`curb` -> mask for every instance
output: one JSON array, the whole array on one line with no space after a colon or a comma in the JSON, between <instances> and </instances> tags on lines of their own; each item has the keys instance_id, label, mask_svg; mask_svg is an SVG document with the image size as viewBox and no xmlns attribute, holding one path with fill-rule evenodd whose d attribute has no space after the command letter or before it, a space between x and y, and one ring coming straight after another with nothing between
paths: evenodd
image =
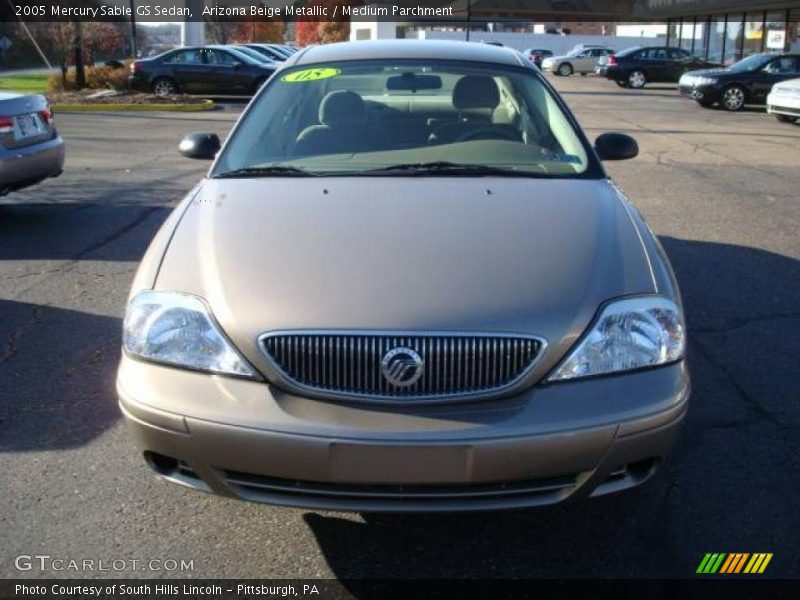
<instances>
[{"instance_id":1,"label":"curb","mask_svg":"<svg viewBox=\"0 0 800 600\"><path fill-rule=\"evenodd\" d=\"M205 100L201 103L185 104L101 104L97 103L91 104L54 104L50 107L55 111L92 112L145 112L149 111L170 112L199 112L212 110L216 108L216 104L211 100Z\"/></svg>"}]
</instances>

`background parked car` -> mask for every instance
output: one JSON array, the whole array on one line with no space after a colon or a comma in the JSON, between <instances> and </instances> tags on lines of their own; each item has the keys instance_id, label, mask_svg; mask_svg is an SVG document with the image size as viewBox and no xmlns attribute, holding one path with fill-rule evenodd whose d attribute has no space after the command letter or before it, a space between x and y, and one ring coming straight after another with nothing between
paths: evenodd
<instances>
[{"instance_id":1,"label":"background parked car","mask_svg":"<svg viewBox=\"0 0 800 600\"><path fill-rule=\"evenodd\" d=\"M764 53L752 55L726 68L688 72L682 76L679 83L679 93L697 101L701 106L710 107L717 103L726 110L735 111L739 110L747 104L765 104L767 97L774 85L782 81L800 77L800 55L790 54Z\"/></svg>"},{"instance_id":2,"label":"background parked car","mask_svg":"<svg viewBox=\"0 0 800 600\"><path fill-rule=\"evenodd\" d=\"M13 93L0 93L0 195L32 185L46 178L61 175L65 154L64 143L54 126L53 115L45 97L38 95L28 95Z\"/></svg>"},{"instance_id":3,"label":"background parked car","mask_svg":"<svg viewBox=\"0 0 800 600\"><path fill-rule=\"evenodd\" d=\"M547 49L535 48L529 48L525 50L524 49L523 54L533 62L537 66L541 69L541 64L544 59L554 56L553 51Z\"/></svg>"},{"instance_id":4,"label":"background parked car","mask_svg":"<svg viewBox=\"0 0 800 600\"><path fill-rule=\"evenodd\" d=\"M776 84L772 88L771 92L767 97L767 112L774 115L779 121L793 123L800 120L800 78L789 80Z\"/></svg>"},{"instance_id":5,"label":"background parked car","mask_svg":"<svg viewBox=\"0 0 800 600\"><path fill-rule=\"evenodd\" d=\"M271 44L249 43L251 44L245 44L239 45L248 48L259 53L263 56L274 61L281 62L285 61L290 55L287 51Z\"/></svg>"},{"instance_id":6,"label":"background parked car","mask_svg":"<svg viewBox=\"0 0 800 600\"><path fill-rule=\"evenodd\" d=\"M600 58L614 53L610 48L599 46L582 46L575 48L565 55L547 58L542 61L541 68L546 71L552 72L562 76L568 76L574 73L580 73L584 75L588 73L594 73Z\"/></svg>"},{"instance_id":7,"label":"background parked car","mask_svg":"<svg viewBox=\"0 0 800 600\"><path fill-rule=\"evenodd\" d=\"M722 66L717 63L708 62L693 55L684 49L664 46L653 46L649 47L633 47L609 56L605 64L597 67L596 72L614 81L622 87L641 88L648 83L660 82L677 83L682 75L688 71Z\"/></svg>"},{"instance_id":8,"label":"background parked car","mask_svg":"<svg viewBox=\"0 0 800 600\"><path fill-rule=\"evenodd\" d=\"M230 45L216 45L208 46L214 48L231 49L237 52L243 53L258 61L270 64L273 68L277 69L276 61L257 51L244 45L238 45L232 44Z\"/></svg>"},{"instance_id":9,"label":"background parked car","mask_svg":"<svg viewBox=\"0 0 800 600\"><path fill-rule=\"evenodd\" d=\"M246 54L229 47L189 47L165 53L154 58L135 61L131 67L131 83L134 88L153 92L159 95L170 95L178 92L195 93L254 94L275 70L275 65L252 58Z\"/></svg>"}]
</instances>

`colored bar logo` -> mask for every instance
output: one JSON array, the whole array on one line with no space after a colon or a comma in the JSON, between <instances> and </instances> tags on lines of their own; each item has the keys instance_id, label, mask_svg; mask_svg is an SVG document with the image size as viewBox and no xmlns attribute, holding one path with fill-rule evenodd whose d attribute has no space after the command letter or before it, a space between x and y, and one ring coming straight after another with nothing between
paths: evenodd
<instances>
[{"instance_id":1,"label":"colored bar logo","mask_svg":"<svg viewBox=\"0 0 800 600\"><path fill-rule=\"evenodd\" d=\"M699 574L762 574L773 557L773 553L706 553L696 571Z\"/></svg>"}]
</instances>

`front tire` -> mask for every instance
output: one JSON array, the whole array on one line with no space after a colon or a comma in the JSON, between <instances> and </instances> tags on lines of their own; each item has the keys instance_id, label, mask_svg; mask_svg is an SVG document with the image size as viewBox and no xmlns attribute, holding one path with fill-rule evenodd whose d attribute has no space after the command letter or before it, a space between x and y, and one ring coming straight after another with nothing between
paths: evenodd
<instances>
[{"instance_id":1,"label":"front tire","mask_svg":"<svg viewBox=\"0 0 800 600\"><path fill-rule=\"evenodd\" d=\"M154 94L160 97L164 97L174 95L178 90L176 83L171 78L161 77L155 80L152 85L152 89Z\"/></svg>"},{"instance_id":2,"label":"front tire","mask_svg":"<svg viewBox=\"0 0 800 600\"><path fill-rule=\"evenodd\" d=\"M558 68L558 74L561 76L567 77L573 74L574 71L572 65L569 63L562 63Z\"/></svg>"},{"instance_id":3,"label":"front tire","mask_svg":"<svg viewBox=\"0 0 800 600\"><path fill-rule=\"evenodd\" d=\"M631 88L636 89L640 89L644 87L647 82L645 74L639 70L635 70L629 74L627 82Z\"/></svg>"},{"instance_id":4,"label":"front tire","mask_svg":"<svg viewBox=\"0 0 800 600\"><path fill-rule=\"evenodd\" d=\"M798 121L798 117L788 116L790 115L775 114L776 119L781 122L786 123L794 123Z\"/></svg>"},{"instance_id":5,"label":"front tire","mask_svg":"<svg viewBox=\"0 0 800 600\"><path fill-rule=\"evenodd\" d=\"M745 91L741 86L735 85L731 85L724 90L722 94L721 105L727 110L733 112L741 110L744 106L746 97Z\"/></svg>"}]
</instances>

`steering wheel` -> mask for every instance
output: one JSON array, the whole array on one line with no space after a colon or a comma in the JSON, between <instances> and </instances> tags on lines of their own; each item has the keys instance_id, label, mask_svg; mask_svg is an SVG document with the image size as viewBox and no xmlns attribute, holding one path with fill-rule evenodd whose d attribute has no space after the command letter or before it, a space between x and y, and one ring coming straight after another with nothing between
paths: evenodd
<instances>
[{"instance_id":1,"label":"steering wheel","mask_svg":"<svg viewBox=\"0 0 800 600\"><path fill-rule=\"evenodd\" d=\"M519 136L513 133L503 129L499 129L489 126L484 126L466 132L457 138L455 142L461 142L477 140L498 139L519 142Z\"/></svg>"}]
</instances>

